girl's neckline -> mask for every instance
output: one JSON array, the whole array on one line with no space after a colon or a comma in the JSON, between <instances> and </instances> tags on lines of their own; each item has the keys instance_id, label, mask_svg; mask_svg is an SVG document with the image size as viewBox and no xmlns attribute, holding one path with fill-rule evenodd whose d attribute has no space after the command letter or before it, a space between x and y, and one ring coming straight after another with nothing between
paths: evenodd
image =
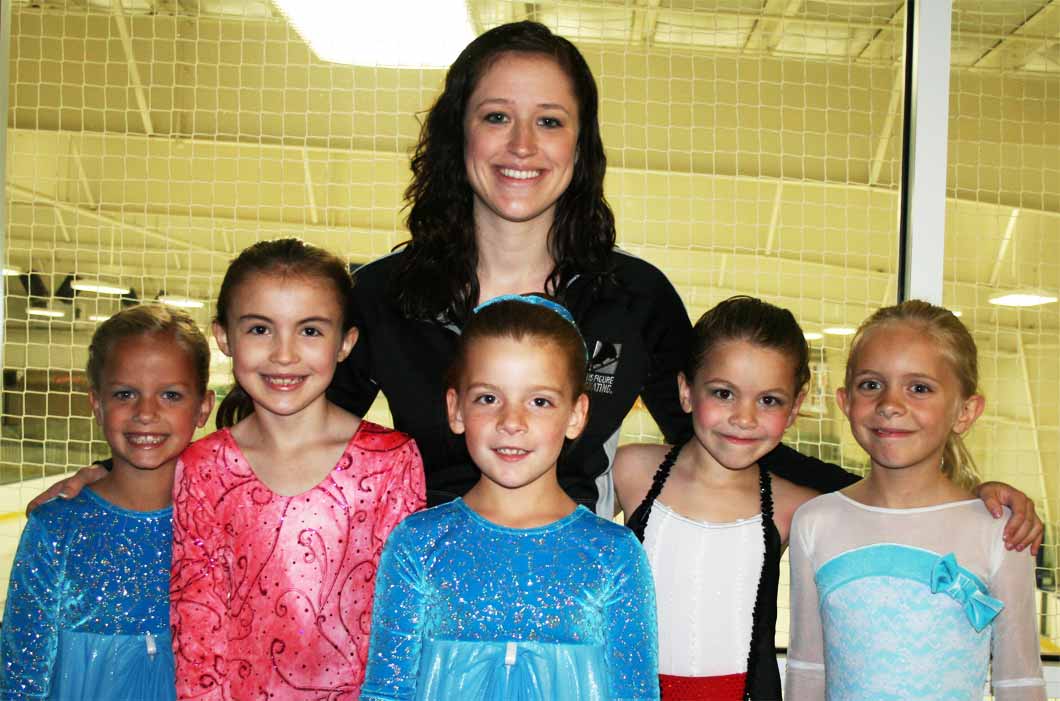
<instances>
[{"instance_id":1,"label":"girl's neckline","mask_svg":"<svg viewBox=\"0 0 1060 701\"><path fill-rule=\"evenodd\" d=\"M319 488L328 481L343 462L346 455L350 453L356 440L365 426L368 422L362 418L353 434L347 442L338 460L318 483L297 494L291 495L285 495L275 491L259 477L232 434L231 427L221 429L225 440L237 454L250 472L256 482L270 494L277 498L284 499L295 499L308 494Z\"/></svg>"},{"instance_id":2,"label":"girl's neckline","mask_svg":"<svg viewBox=\"0 0 1060 701\"><path fill-rule=\"evenodd\" d=\"M855 507L864 510L872 512L894 514L906 514L925 513L974 504L982 504L981 500L977 498L973 498L920 507L897 508L873 506L865 504L837 491L834 494L842 500Z\"/></svg>"},{"instance_id":3,"label":"girl's neckline","mask_svg":"<svg viewBox=\"0 0 1060 701\"><path fill-rule=\"evenodd\" d=\"M82 492L88 500L107 510L115 513L121 515L139 519L154 519L171 516L173 509L172 505L157 510L143 511L128 509L113 503L103 497L94 491L89 484Z\"/></svg>"},{"instance_id":4,"label":"girl's neckline","mask_svg":"<svg viewBox=\"0 0 1060 701\"><path fill-rule=\"evenodd\" d=\"M580 518L585 514L590 513L586 507L580 504L568 515L550 523L540 526L522 529L505 526L492 522L479 514L466 504L460 496L452 501L456 506L482 527L504 533L519 535L538 535L561 529Z\"/></svg>"},{"instance_id":5,"label":"girl's neckline","mask_svg":"<svg viewBox=\"0 0 1060 701\"><path fill-rule=\"evenodd\" d=\"M653 508L658 507L676 519L680 520L699 527L720 529L738 527L750 524L760 524L763 516L761 512L752 516L733 520L734 521L718 522L695 519L684 515L662 502L657 497L653 504Z\"/></svg>"}]
</instances>

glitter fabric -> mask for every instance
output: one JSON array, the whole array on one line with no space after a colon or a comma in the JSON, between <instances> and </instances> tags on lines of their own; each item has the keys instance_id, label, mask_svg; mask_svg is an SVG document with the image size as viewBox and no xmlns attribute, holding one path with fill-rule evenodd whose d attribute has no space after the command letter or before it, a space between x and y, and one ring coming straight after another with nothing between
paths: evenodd
<instances>
[{"instance_id":1,"label":"glitter fabric","mask_svg":"<svg viewBox=\"0 0 1060 701\"><path fill-rule=\"evenodd\" d=\"M421 459L413 441L403 434L363 421L334 469L320 484L299 496L278 496L256 477L228 430L219 431L191 445L183 454L176 480L172 583L172 615L178 698L221 700L275 699L284 701L356 699L363 679L375 575L380 552L387 535L402 518L424 505L424 485Z\"/></svg>"},{"instance_id":2,"label":"glitter fabric","mask_svg":"<svg viewBox=\"0 0 1060 701\"><path fill-rule=\"evenodd\" d=\"M33 512L22 535L12 572L2 631L1 699L106 699L110 701L159 700L174 699L174 674L169 632L168 591L172 509L145 512L129 511L107 502L88 488L75 498L46 503Z\"/></svg>"},{"instance_id":3,"label":"glitter fabric","mask_svg":"<svg viewBox=\"0 0 1060 701\"><path fill-rule=\"evenodd\" d=\"M658 699L656 627L654 594L645 554L631 532L580 507L570 515L550 525L525 530L505 528L485 520L459 499L406 518L388 541L380 567L368 670L361 701L476 699L484 701L618 700Z\"/></svg>"}]
</instances>

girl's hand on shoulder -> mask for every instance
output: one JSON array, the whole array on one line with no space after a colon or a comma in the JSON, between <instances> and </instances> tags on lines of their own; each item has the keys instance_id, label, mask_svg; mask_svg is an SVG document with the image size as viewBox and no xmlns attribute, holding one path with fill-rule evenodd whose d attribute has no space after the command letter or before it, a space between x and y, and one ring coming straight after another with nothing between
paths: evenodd
<instances>
[{"instance_id":1,"label":"girl's hand on shoulder","mask_svg":"<svg viewBox=\"0 0 1060 701\"><path fill-rule=\"evenodd\" d=\"M70 499L75 497L87 486L100 480L107 474L107 470L98 463L93 465L81 468L73 475L57 482L35 498L27 505L26 512L27 516L38 507L56 498Z\"/></svg>"},{"instance_id":2,"label":"girl's hand on shoulder","mask_svg":"<svg viewBox=\"0 0 1060 701\"><path fill-rule=\"evenodd\" d=\"M1031 556L1036 556L1043 541L1043 524L1036 512L1033 500L1019 490L1007 484L999 482L985 482L980 485L976 493L996 519L1003 515L1002 506L1006 506L1013 512L1004 530L1004 539L1007 549L1021 551L1029 547Z\"/></svg>"},{"instance_id":3,"label":"girl's hand on shoulder","mask_svg":"<svg viewBox=\"0 0 1060 701\"><path fill-rule=\"evenodd\" d=\"M616 495L616 508L622 512L625 521L641 503L650 489L655 472L671 446L655 444L627 444L617 450L612 472L612 476Z\"/></svg>"}]
</instances>

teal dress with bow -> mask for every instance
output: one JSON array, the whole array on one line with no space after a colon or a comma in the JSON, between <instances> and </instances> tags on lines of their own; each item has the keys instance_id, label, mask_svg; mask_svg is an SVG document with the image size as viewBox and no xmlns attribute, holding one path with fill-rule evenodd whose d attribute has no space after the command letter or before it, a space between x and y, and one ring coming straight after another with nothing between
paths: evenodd
<instances>
[{"instance_id":1,"label":"teal dress with bow","mask_svg":"<svg viewBox=\"0 0 1060 701\"><path fill-rule=\"evenodd\" d=\"M561 520L539 528L510 529L485 520L460 499L407 517L393 532L384 548L377 580L367 672L360 699L367 701L474 699L478 701L636 701L658 699L655 603L651 574L642 548L631 532L580 507Z\"/></svg>"},{"instance_id":2,"label":"teal dress with bow","mask_svg":"<svg viewBox=\"0 0 1060 701\"><path fill-rule=\"evenodd\" d=\"M1002 537L1005 519L994 520L979 500L958 501L920 508L894 509L867 506L838 492L813 499L796 512L790 534L792 629L787 665L787 701L983 701L988 672L997 701L1045 701L1036 627L1033 557L1005 549Z\"/></svg>"}]
</instances>

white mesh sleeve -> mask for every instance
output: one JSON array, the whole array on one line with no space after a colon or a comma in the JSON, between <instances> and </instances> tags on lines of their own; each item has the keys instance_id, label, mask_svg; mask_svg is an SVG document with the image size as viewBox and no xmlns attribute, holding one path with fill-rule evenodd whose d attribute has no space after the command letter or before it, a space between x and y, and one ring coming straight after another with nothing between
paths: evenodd
<instances>
[{"instance_id":1,"label":"white mesh sleeve","mask_svg":"<svg viewBox=\"0 0 1060 701\"><path fill-rule=\"evenodd\" d=\"M797 511L792 523L790 538L790 565L791 631L786 670L786 698L792 701L816 701L825 699L825 681L823 635L817 590L814 578L815 570L808 543L812 542L812 518L808 519Z\"/></svg>"}]
</instances>

